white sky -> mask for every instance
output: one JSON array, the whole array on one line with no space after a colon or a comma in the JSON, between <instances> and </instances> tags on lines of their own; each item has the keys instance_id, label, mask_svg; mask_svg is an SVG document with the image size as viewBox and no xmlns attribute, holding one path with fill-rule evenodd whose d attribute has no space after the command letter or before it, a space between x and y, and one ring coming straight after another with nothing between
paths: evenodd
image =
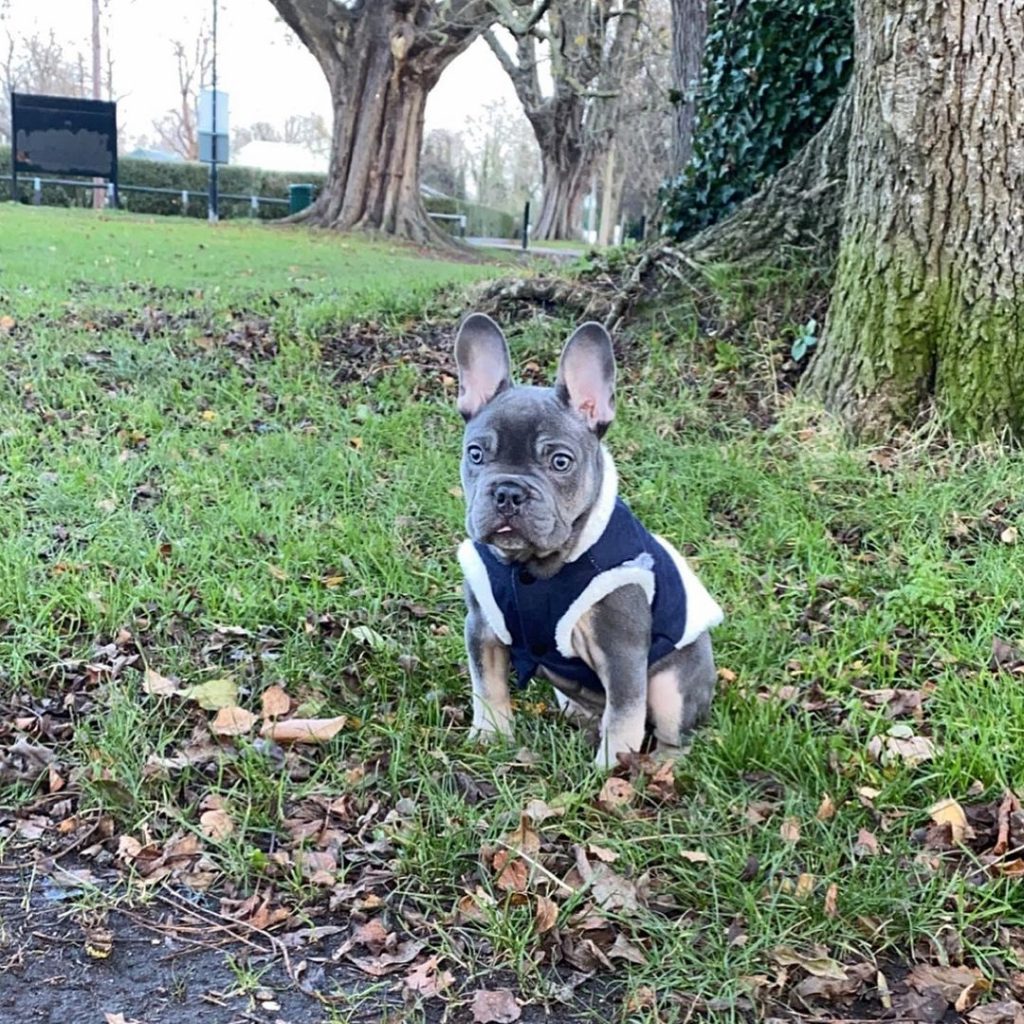
<instances>
[{"instance_id":1,"label":"white sky","mask_svg":"<svg viewBox=\"0 0 1024 1024\"><path fill-rule=\"evenodd\" d=\"M289 114L321 113L331 124L329 95L325 79L316 61L278 16L268 0L219 0L218 29L218 88L229 93L229 121L232 128L264 120L280 127ZM114 59L114 88L118 104L122 147L131 148L139 136L152 134L151 123L176 102L177 80L171 40L181 39L190 50L203 21L211 18L213 0L104 0L104 18ZM485 43L481 39L450 65L429 97L426 113L426 127L458 129L488 103L503 98L516 105L514 90ZM91 0L8 0L8 16L0 26L0 40L6 27L16 36L53 30L72 55L82 50L91 68Z\"/></svg>"}]
</instances>

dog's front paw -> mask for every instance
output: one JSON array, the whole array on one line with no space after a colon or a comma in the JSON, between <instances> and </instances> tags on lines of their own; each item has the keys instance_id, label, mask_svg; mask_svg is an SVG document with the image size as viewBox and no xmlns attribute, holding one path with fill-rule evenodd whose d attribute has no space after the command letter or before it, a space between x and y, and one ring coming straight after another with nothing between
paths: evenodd
<instances>
[{"instance_id":1,"label":"dog's front paw","mask_svg":"<svg viewBox=\"0 0 1024 1024\"><path fill-rule=\"evenodd\" d=\"M481 745L486 745L502 740L510 740L514 737L511 726L504 728L499 728L490 723L481 725L474 725L470 730L468 736L469 741Z\"/></svg>"},{"instance_id":2,"label":"dog's front paw","mask_svg":"<svg viewBox=\"0 0 1024 1024\"><path fill-rule=\"evenodd\" d=\"M627 723L611 728L605 723L599 740L594 763L599 770L606 771L618 765L618 753L640 752L644 737L644 725L642 720L635 724Z\"/></svg>"}]
</instances>

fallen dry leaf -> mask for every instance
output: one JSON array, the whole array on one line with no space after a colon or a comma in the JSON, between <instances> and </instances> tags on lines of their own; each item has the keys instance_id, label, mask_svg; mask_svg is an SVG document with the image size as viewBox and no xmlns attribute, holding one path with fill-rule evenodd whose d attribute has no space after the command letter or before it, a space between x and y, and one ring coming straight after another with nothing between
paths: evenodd
<instances>
[{"instance_id":1,"label":"fallen dry leaf","mask_svg":"<svg viewBox=\"0 0 1024 1024\"><path fill-rule=\"evenodd\" d=\"M541 844L540 834L532 827L531 821L526 814L521 814L518 827L503 837L502 844L515 851L533 856L539 852Z\"/></svg>"},{"instance_id":2,"label":"fallen dry leaf","mask_svg":"<svg viewBox=\"0 0 1024 1024\"><path fill-rule=\"evenodd\" d=\"M375 977L383 977L396 972L416 958L426 945L425 941L408 939L398 943L392 948L386 949L375 955L358 957L348 954L347 958L352 964L365 973Z\"/></svg>"},{"instance_id":3,"label":"fallen dry leaf","mask_svg":"<svg viewBox=\"0 0 1024 1024\"><path fill-rule=\"evenodd\" d=\"M178 694L179 690L178 684L173 680L158 673L147 666L144 671L143 686L144 693L160 696L169 696Z\"/></svg>"},{"instance_id":4,"label":"fallen dry leaf","mask_svg":"<svg viewBox=\"0 0 1024 1024\"><path fill-rule=\"evenodd\" d=\"M261 735L281 744L296 743L326 743L336 735L346 724L347 716L342 715L329 719L287 719L275 722L266 722L261 730Z\"/></svg>"},{"instance_id":5,"label":"fallen dry leaf","mask_svg":"<svg viewBox=\"0 0 1024 1024\"><path fill-rule=\"evenodd\" d=\"M794 987L794 993L803 999L821 999L832 1002L847 998L858 994L875 972L871 964L864 963L844 967L844 977L840 979L813 975L802 980Z\"/></svg>"},{"instance_id":6,"label":"fallen dry leaf","mask_svg":"<svg viewBox=\"0 0 1024 1024\"><path fill-rule=\"evenodd\" d=\"M237 686L233 681L227 678L219 678L176 691L177 695L186 699L194 700L200 707L206 710L215 711L223 707L231 706L237 704Z\"/></svg>"},{"instance_id":7,"label":"fallen dry leaf","mask_svg":"<svg viewBox=\"0 0 1024 1024\"><path fill-rule=\"evenodd\" d=\"M795 844L800 841L801 833L799 821L794 817L790 817L785 819L780 827L780 834L782 839L786 842Z\"/></svg>"},{"instance_id":8,"label":"fallen dry leaf","mask_svg":"<svg viewBox=\"0 0 1024 1024\"><path fill-rule=\"evenodd\" d=\"M835 918L838 913L837 905L838 887L836 883L831 883L827 888L824 900L823 910L826 917Z\"/></svg>"},{"instance_id":9,"label":"fallen dry leaf","mask_svg":"<svg viewBox=\"0 0 1024 1024\"><path fill-rule=\"evenodd\" d=\"M968 824L966 816L962 807L957 801L951 798L947 798L937 802L928 809L928 813L936 824L943 825L949 825L953 843L957 845L962 844L966 838L973 836L973 831Z\"/></svg>"},{"instance_id":10,"label":"fallen dry leaf","mask_svg":"<svg viewBox=\"0 0 1024 1024\"><path fill-rule=\"evenodd\" d=\"M636 1014L641 1010L654 1008L656 1001L656 994L654 989L649 986L639 986L628 997L623 1007L624 1011L628 1014Z\"/></svg>"},{"instance_id":11,"label":"fallen dry leaf","mask_svg":"<svg viewBox=\"0 0 1024 1024\"><path fill-rule=\"evenodd\" d=\"M794 895L797 900L803 901L809 898L813 893L816 882L816 875L804 872L798 876L795 888Z\"/></svg>"},{"instance_id":12,"label":"fallen dry leaf","mask_svg":"<svg viewBox=\"0 0 1024 1024\"><path fill-rule=\"evenodd\" d=\"M246 735L257 721L257 716L245 709L235 706L227 706L219 709L214 718L210 723L210 729L214 734L224 736L233 736Z\"/></svg>"},{"instance_id":13,"label":"fallen dry leaf","mask_svg":"<svg viewBox=\"0 0 1024 1024\"><path fill-rule=\"evenodd\" d=\"M969 988L983 977L979 969L962 966L943 966L924 964L916 964L905 978L907 984L921 992L931 989L939 991L949 1004L954 1003L965 989Z\"/></svg>"},{"instance_id":14,"label":"fallen dry leaf","mask_svg":"<svg viewBox=\"0 0 1024 1024\"><path fill-rule=\"evenodd\" d=\"M561 816L565 814L565 807L553 807L541 799L532 799L526 805L523 811L523 816L529 819L533 824L538 825L550 818Z\"/></svg>"},{"instance_id":15,"label":"fallen dry leaf","mask_svg":"<svg viewBox=\"0 0 1024 1024\"><path fill-rule=\"evenodd\" d=\"M452 973L439 967L439 956L435 955L429 958L411 970L404 980L404 986L406 990L415 993L424 999L438 997L452 985L455 979Z\"/></svg>"},{"instance_id":16,"label":"fallen dry leaf","mask_svg":"<svg viewBox=\"0 0 1024 1024\"><path fill-rule=\"evenodd\" d=\"M472 1004L473 1024L511 1024L521 1017L521 1007L510 989L487 990L479 989L474 992Z\"/></svg>"},{"instance_id":17,"label":"fallen dry leaf","mask_svg":"<svg viewBox=\"0 0 1024 1024\"><path fill-rule=\"evenodd\" d=\"M876 836L869 830L861 828L858 833L857 839L854 845L853 851L856 856L876 856L880 851L879 844Z\"/></svg>"},{"instance_id":18,"label":"fallen dry leaf","mask_svg":"<svg viewBox=\"0 0 1024 1024\"><path fill-rule=\"evenodd\" d=\"M710 859L709 855L702 851L696 850L683 850L678 853L683 859L691 863L710 863Z\"/></svg>"},{"instance_id":19,"label":"fallen dry leaf","mask_svg":"<svg viewBox=\"0 0 1024 1024\"><path fill-rule=\"evenodd\" d=\"M280 686L274 685L265 690L261 696L261 716L266 719L279 717L289 712L291 701L285 691Z\"/></svg>"},{"instance_id":20,"label":"fallen dry leaf","mask_svg":"<svg viewBox=\"0 0 1024 1024\"><path fill-rule=\"evenodd\" d=\"M930 738L914 734L913 729L904 723L897 723L890 727L886 736L875 735L868 743L867 752L871 758L884 766L902 763L911 767L934 759L937 753L936 746Z\"/></svg>"},{"instance_id":21,"label":"fallen dry leaf","mask_svg":"<svg viewBox=\"0 0 1024 1024\"><path fill-rule=\"evenodd\" d=\"M645 795L649 798L665 803L675 802L678 795L676 787L675 774L676 763L672 758L662 761L648 779L645 789Z\"/></svg>"},{"instance_id":22,"label":"fallen dry leaf","mask_svg":"<svg viewBox=\"0 0 1024 1024\"><path fill-rule=\"evenodd\" d=\"M511 893L526 893L529 882L529 868L525 861L518 858L514 858L506 851L502 850L495 854L493 865L497 875L495 883L500 890Z\"/></svg>"},{"instance_id":23,"label":"fallen dry leaf","mask_svg":"<svg viewBox=\"0 0 1024 1024\"><path fill-rule=\"evenodd\" d=\"M864 805L870 809L874 807L874 802L881 794L881 790L868 786L861 786L856 789L858 797Z\"/></svg>"},{"instance_id":24,"label":"fallen dry leaf","mask_svg":"<svg viewBox=\"0 0 1024 1024\"><path fill-rule=\"evenodd\" d=\"M233 833L235 826L229 814L224 809L214 809L203 812L200 817L200 830L211 839L218 840L222 839Z\"/></svg>"},{"instance_id":25,"label":"fallen dry leaf","mask_svg":"<svg viewBox=\"0 0 1024 1024\"><path fill-rule=\"evenodd\" d=\"M997 636L993 636L990 669L1003 669L1010 672L1017 672L1024 671L1024 650Z\"/></svg>"},{"instance_id":26,"label":"fallen dry leaf","mask_svg":"<svg viewBox=\"0 0 1024 1024\"><path fill-rule=\"evenodd\" d=\"M538 896L535 909L534 922L537 934L543 934L555 927L558 915L558 908L554 901L544 896Z\"/></svg>"},{"instance_id":27,"label":"fallen dry leaf","mask_svg":"<svg viewBox=\"0 0 1024 1024\"><path fill-rule=\"evenodd\" d=\"M637 795L636 791L632 784L627 780L615 777L609 777L603 785L597 798L597 805L606 811L615 812L630 805L635 799Z\"/></svg>"},{"instance_id":28,"label":"fallen dry leaf","mask_svg":"<svg viewBox=\"0 0 1024 1024\"><path fill-rule=\"evenodd\" d=\"M817 820L822 821L830 820L836 814L836 807L832 798L828 793L824 793L816 814Z\"/></svg>"},{"instance_id":29,"label":"fallen dry leaf","mask_svg":"<svg viewBox=\"0 0 1024 1024\"><path fill-rule=\"evenodd\" d=\"M982 977L975 980L961 991L954 1002L954 1008L958 1013L963 1014L974 1007L982 995L991 990L991 982L987 979Z\"/></svg>"},{"instance_id":30,"label":"fallen dry leaf","mask_svg":"<svg viewBox=\"0 0 1024 1024\"><path fill-rule=\"evenodd\" d=\"M616 935L614 943L605 951L609 960L621 959L641 966L647 964L647 958L640 948L627 940L621 932Z\"/></svg>"},{"instance_id":31,"label":"fallen dry leaf","mask_svg":"<svg viewBox=\"0 0 1024 1024\"><path fill-rule=\"evenodd\" d=\"M968 1020L973 1024L1024 1024L1024 1005L1014 1000L987 1003L970 1011L967 1015Z\"/></svg>"},{"instance_id":32,"label":"fallen dry leaf","mask_svg":"<svg viewBox=\"0 0 1024 1024\"><path fill-rule=\"evenodd\" d=\"M789 947L782 946L777 948L771 953L771 957L782 966L799 966L816 977L827 978L841 982L847 980L847 973L839 963L826 955L820 953L808 954L803 954Z\"/></svg>"}]
</instances>

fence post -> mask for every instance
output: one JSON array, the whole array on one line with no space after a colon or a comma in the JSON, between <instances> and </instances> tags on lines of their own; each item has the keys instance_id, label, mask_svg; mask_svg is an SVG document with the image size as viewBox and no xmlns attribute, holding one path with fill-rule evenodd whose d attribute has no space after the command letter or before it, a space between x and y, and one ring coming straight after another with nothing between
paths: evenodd
<instances>
[{"instance_id":1,"label":"fence post","mask_svg":"<svg viewBox=\"0 0 1024 1024\"><path fill-rule=\"evenodd\" d=\"M524 206L522 229L522 249L525 251L528 247L529 224L530 208L530 203L528 199Z\"/></svg>"},{"instance_id":2,"label":"fence post","mask_svg":"<svg viewBox=\"0 0 1024 1024\"><path fill-rule=\"evenodd\" d=\"M258 197L255 195L250 195L250 217L254 218L258 216L259 204Z\"/></svg>"},{"instance_id":3,"label":"fence post","mask_svg":"<svg viewBox=\"0 0 1024 1024\"><path fill-rule=\"evenodd\" d=\"M184 188L181 192L181 209L182 215L187 215L188 207L188 190Z\"/></svg>"},{"instance_id":4,"label":"fence post","mask_svg":"<svg viewBox=\"0 0 1024 1024\"><path fill-rule=\"evenodd\" d=\"M33 178L33 196L32 201L34 205L41 205L42 199L41 179L38 177Z\"/></svg>"},{"instance_id":5,"label":"fence post","mask_svg":"<svg viewBox=\"0 0 1024 1024\"><path fill-rule=\"evenodd\" d=\"M108 182L106 189L107 201L108 205L112 207L116 205L115 200L115 192L113 182Z\"/></svg>"},{"instance_id":6,"label":"fence post","mask_svg":"<svg viewBox=\"0 0 1024 1024\"><path fill-rule=\"evenodd\" d=\"M460 239L465 239L467 230L467 216L463 213L459 218Z\"/></svg>"}]
</instances>

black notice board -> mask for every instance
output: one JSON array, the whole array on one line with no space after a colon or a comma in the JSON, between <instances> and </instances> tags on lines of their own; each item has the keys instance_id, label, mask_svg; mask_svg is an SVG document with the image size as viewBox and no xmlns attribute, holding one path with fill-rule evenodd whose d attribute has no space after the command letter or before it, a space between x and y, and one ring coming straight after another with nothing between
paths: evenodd
<instances>
[{"instance_id":1,"label":"black notice board","mask_svg":"<svg viewBox=\"0 0 1024 1024\"><path fill-rule=\"evenodd\" d=\"M12 171L15 175L20 172L39 174L66 174L107 178L117 184L117 151L116 102L24 94L12 92Z\"/></svg>"}]
</instances>

